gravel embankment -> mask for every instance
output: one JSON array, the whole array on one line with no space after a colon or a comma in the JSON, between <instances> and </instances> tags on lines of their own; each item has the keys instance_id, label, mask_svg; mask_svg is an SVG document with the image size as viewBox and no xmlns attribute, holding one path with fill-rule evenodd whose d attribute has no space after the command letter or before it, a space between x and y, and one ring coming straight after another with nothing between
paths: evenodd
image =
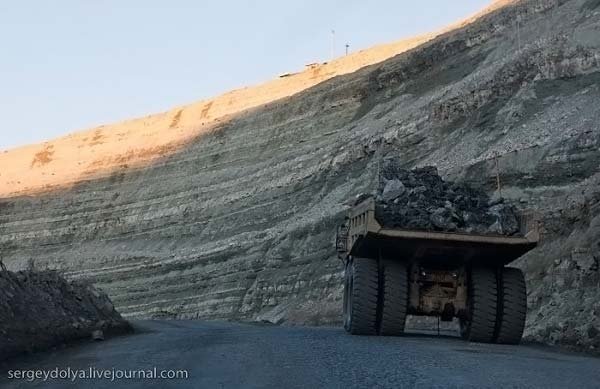
<instances>
[{"instance_id":1,"label":"gravel embankment","mask_svg":"<svg viewBox=\"0 0 600 389\"><path fill-rule=\"evenodd\" d=\"M49 348L82 338L91 338L94 331L103 331L94 333L95 337L132 331L131 327L115 309L107 295L94 287L81 282L69 282L55 272L49 271L38 272L32 271L11 272L0 269L0 351L0 361L25 353Z\"/></svg>"}]
</instances>

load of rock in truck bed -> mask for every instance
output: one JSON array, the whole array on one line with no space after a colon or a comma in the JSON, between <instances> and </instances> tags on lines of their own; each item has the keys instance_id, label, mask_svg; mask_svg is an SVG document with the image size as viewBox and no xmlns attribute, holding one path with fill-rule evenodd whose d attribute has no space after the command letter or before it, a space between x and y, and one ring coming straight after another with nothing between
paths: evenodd
<instances>
[{"instance_id":1,"label":"load of rock in truck bed","mask_svg":"<svg viewBox=\"0 0 600 389\"><path fill-rule=\"evenodd\" d=\"M448 182L443 180L435 167L426 167L409 170L404 169L393 159L383 160L380 170L378 187L375 196L375 218L383 227L413 230L468 233L490 235L514 235L519 233L519 226L516 209L501 199L491 200L485 192L462 183Z\"/></svg>"}]
</instances>

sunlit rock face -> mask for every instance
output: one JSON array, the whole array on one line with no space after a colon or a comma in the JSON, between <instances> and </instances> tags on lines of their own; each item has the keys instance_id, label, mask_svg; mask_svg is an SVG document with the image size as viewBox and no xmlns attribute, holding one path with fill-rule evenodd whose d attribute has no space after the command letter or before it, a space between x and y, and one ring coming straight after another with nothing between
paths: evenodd
<instances>
[{"instance_id":1,"label":"sunlit rock face","mask_svg":"<svg viewBox=\"0 0 600 389\"><path fill-rule=\"evenodd\" d=\"M227 116L175 148L156 153L145 163L135 164L43 194L13 196L0 200L0 240L5 260L11 268L25 267L32 258L37 268L60 268L68 277L89 279L105 290L125 317L217 318L315 324L340 322L342 267L333 250L334 230L354 196L372 190L382 157L393 155L402 158L406 168L434 165L444 178L482 187L495 197L499 172L502 196L521 208L533 208L542 212L542 245L515 263L527 273L530 309L526 334L529 339L598 348L600 201L600 8L598 1L572 0L568 1L523 1L488 14L475 22L376 65L333 78L290 96ZM202 112L193 111L186 117L185 110L180 119L191 125L202 122ZM45 163L44 153L32 167ZM168 125L161 127L160 135L170 131ZM518 34L514 22L520 20Z\"/></svg>"}]
</instances>

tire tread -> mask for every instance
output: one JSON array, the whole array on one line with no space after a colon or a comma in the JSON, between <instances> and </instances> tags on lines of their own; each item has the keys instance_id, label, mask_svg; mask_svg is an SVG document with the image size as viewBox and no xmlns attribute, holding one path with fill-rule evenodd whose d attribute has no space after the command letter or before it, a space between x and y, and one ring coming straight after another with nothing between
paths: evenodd
<instances>
[{"instance_id":1,"label":"tire tread","mask_svg":"<svg viewBox=\"0 0 600 389\"><path fill-rule=\"evenodd\" d=\"M377 320L377 310L379 283L378 265L376 260L368 258L354 258L353 263L353 287L351 291L352 295L352 308L350 326L350 333L357 335L377 335L377 330L376 322Z\"/></svg>"},{"instance_id":2,"label":"tire tread","mask_svg":"<svg viewBox=\"0 0 600 389\"><path fill-rule=\"evenodd\" d=\"M408 300L408 275L406 265L400 262L393 262L389 261L384 263L381 290L382 295L381 318L379 326L379 335L401 336L404 332Z\"/></svg>"},{"instance_id":3,"label":"tire tread","mask_svg":"<svg viewBox=\"0 0 600 389\"><path fill-rule=\"evenodd\" d=\"M470 288L472 288L471 295L472 302L471 323L469 331L467 335L468 340L474 342L492 342L493 340L496 323L497 303L497 295L496 276L493 270L488 268L472 268L471 275Z\"/></svg>"},{"instance_id":4,"label":"tire tread","mask_svg":"<svg viewBox=\"0 0 600 389\"><path fill-rule=\"evenodd\" d=\"M526 284L522 271L516 268L501 268L502 275L499 278L499 296L498 321L496 329L495 340L497 343L508 344L519 344L524 330L527 307Z\"/></svg>"}]
</instances>

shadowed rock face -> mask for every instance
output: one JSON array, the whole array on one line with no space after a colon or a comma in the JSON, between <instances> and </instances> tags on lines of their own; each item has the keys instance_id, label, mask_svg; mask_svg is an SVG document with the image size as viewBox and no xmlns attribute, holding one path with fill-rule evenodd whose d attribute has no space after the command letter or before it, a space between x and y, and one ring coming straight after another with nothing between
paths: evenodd
<instances>
[{"instance_id":1,"label":"shadowed rock face","mask_svg":"<svg viewBox=\"0 0 600 389\"><path fill-rule=\"evenodd\" d=\"M527 273L530 309L527 332L529 338L588 347L598 345L598 287L600 166L600 7L594 1L574 0L568 1L526 1L496 12L465 28L436 39L417 49L349 75L337 77L296 95L238 115L179 151L148 166L114 173L110 178L82 182L70 189L36 197L8 198L0 201L0 239L6 261L12 268L22 267L33 257L37 267L61 268L69 277L89 279L108 292L118 309L127 317L227 318L316 324L339 322L341 307L342 269L333 249L333 234L347 207L347 200L372 189L382 156L399 156L406 168L435 165L445 179L469 183L492 192L496 186L496 159L500 173L503 197L543 213L543 245L517 262ZM518 14L521 21L518 38L514 24Z\"/></svg>"},{"instance_id":2,"label":"shadowed rock face","mask_svg":"<svg viewBox=\"0 0 600 389\"><path fill-rule=\"evenodd\" d=\"M0 270L0 351L0 362L23 353L45 349L81 338L91 338L93 333L97 339L103 339L104 333L113 334L131 331L129 324L121 317L105 293L85 283L74 281L69 282L53 271L44 272L24 271L14 273Z\"/></svg>"}]
</instances>

